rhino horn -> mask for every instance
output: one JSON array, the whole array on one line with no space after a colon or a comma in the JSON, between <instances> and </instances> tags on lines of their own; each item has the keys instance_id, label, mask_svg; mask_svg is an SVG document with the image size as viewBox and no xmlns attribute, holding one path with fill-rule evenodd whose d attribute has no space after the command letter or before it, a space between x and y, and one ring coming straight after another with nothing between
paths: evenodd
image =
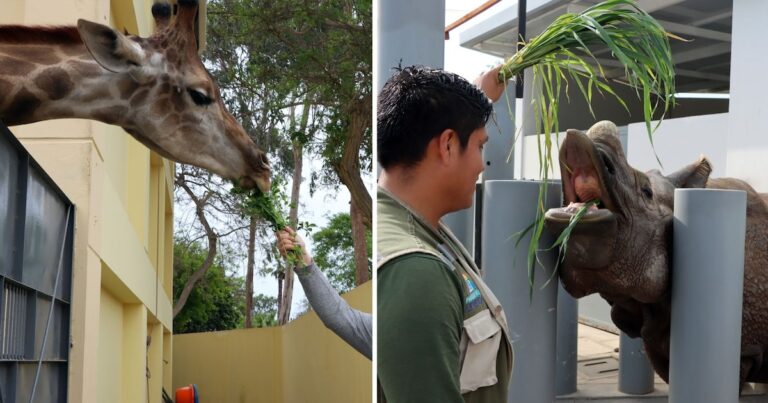
<instances>
[{"instance_id":1,"label":"rhino horn","mask_svg":"<svg viewBox=\"0 0 768 403\"><path fill-rule=\"evenodd\" d=\"M673 183L676 188L704 188L707 182L712 169L711 163L709 161L705 156L701 155L697 161L669 175L668 179Z\"/></svg>"},{"instance_id":2,"label":"rhino horn","mask_svg":"<svg viewBox=\"0 0 768 403\"><path fill-rule=\"evenodd\" d=\"M618 138L619 134L618 129L616 125L612 122L607 120L602 121L598 122L591 126L587 134L591 137L601 135L612 135Z\"/></svg>"}]
</instances>

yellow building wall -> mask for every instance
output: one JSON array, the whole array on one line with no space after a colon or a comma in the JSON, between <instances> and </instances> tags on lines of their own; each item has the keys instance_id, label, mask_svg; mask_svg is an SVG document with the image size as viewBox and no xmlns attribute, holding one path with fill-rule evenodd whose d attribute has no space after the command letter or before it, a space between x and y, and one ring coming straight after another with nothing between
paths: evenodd
<instances>
[{"instance_id":1,"label":"yellow building wall","mask_svg":"<svg viewBox=\"0 0 768 403\"><path fill-rule=\"evenodd\" d=\"M371 401L372 381L372 363L346 344L322 324L316 314L312 312L297 319L285 326L204 333L177 335L173 336L173 354L174 358L173 389L192 384L197 384L201 402L239 403L243 402L288 403L332 403L358 403ZM369 281L344 295L352 307L367 312L372 312L372 287Z\"/></svg>"},{"instance_id":2,"label":"yellow building wall","mask_svg":"<svg viewBox=\"0 0 768 403\"><path fill-rule=\"evenodd\" d=\"M106 290L101 289L101 305L99 333L100 337L97 352L98 367L106 374L122 373L123 319L123 306L121 302ZM97 402L119 401L119 397L122 396L122 385L120 377L108 376L99 376L96 382L100 385L97 396Z\"/></svg>"},{"instance_id":3,"label":"yellow building wall","mask_svg":"<svg viewBox=\"0 0 768 403\"><path fill-rule=\"evenodd\" d=\"M71 348L69 356L68 401L73 402L145 402L149 384L150 402L160 402L162 386L172 395L172 302L171 298L173 213L172 208L173 164L155 155L119 128L92 121L68 119L11 127L24 146L76 206L71 315ZM154 28L151 13L152 0L0 0L0 24L49 25L74 25L79 17L148 36Z\"/></svg>"}]
</instances>

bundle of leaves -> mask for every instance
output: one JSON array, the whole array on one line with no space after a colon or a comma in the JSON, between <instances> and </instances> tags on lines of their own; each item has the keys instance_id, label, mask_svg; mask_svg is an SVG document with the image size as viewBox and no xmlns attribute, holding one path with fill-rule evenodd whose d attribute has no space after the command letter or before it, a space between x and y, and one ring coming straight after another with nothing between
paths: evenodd
<instances>
[{"instance_id":1,"label":"bundle of leaves","mask_svg":"<svg viewBox=\"0 0 768 403\"><path fill-rule=\"evenodd\" d=\"M278 180L273 180L270 193L265 193L256 188L249 190L242 188L237 184L233 184L232 193L242 196L242 205L243 209L247 215L260 217L266 221L272 228L276 232L281 231L288 226L288 221L282 212L282 206L287 204L287 197L282 190L282 182ZM296 267L302 263L302 251L300 246L296 245L293 249L287 251L286 259L291 266Z\"/></svg>"},{"instance_id":2,"label":"bundle of leaves","mask_svg":"<svg viewBox=\"0 0 768 403\"><path fill-rule=\"evenodd\" d=\"M663 116L674 103L674 71L669 38L682 39L669 33L651 16L641 9L631 0L607 0L578 13L567 13L560 16L539 35L533 38L503 64L498 79L503 82L522 73L527 67L533 70L534 96L533 102L539 136L538 149L542 182L539 194L536 220L530 227L518 234L520 238L529 231L533 231L528 256L529 280L532 288L534 282L536 255L544 224L546 192L549 174L552 168L552 134L559 134L558 110L560 93L568 89L569 82L574 82L590 108L590 112L594 118L591 102L594 92L611 95L629 112L626 102L614 92L602 67L593 53L598 48L606 47L624 67L625 80L619 82L634 88L643 101L643 113L650 142L653 147L652 135L658 124L652 128L651 121L658 111ZM568 235L557 240L556 245L560 247L560 257L564 256ZM569 228L573 227L584 214L576 214Z\"/></svg>"}]
</instances>

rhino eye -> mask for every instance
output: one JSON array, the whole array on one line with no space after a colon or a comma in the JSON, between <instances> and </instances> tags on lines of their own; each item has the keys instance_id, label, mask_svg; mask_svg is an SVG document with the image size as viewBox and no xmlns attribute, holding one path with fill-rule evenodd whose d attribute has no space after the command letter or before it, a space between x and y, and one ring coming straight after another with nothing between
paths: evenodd
<instances>
[{"instance_id":1,"label":"rhino eye","mask_svg":"<svg viewBox=\"0 0 768 403\"><path fill-rule=\"evenodd\" d=\"M644 185L641 189L641 190L643 194L646 198L651 199L653 196L653 192L651 189L648 185Z\"/></svg>"},{"instance_id":2,"label":"rhino eye","mask_svg":"<svg viewBox=\"0 0 768 403\"><path fill-rule=\"evenodd\" d=\"M602 160L609 174L614 175L615 173L615 168L612 162L608 156L603 152L601 150L600 155Z\"/></svg>"}]
</instances>

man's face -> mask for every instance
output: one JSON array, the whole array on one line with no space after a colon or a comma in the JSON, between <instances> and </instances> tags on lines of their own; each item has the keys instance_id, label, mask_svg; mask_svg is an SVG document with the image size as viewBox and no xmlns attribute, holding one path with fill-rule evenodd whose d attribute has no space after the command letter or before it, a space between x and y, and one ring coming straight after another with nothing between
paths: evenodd
<instances>
[{"instance_id":1,"label":"man's face","mask_svg":"<svg viewBox=\"0 0 768 403\"><path fill-rule=\"evenodd\" d=\"M484 171L484 166L482 154L483 146L489 140L484 126L472 132L466 147L463 151L459 153L453 167L455 182L455 192L454 196L457 204L456 209L458 210L470 207L474 198L475 186L480 174Z\"/></svg>"}]
</instances>

